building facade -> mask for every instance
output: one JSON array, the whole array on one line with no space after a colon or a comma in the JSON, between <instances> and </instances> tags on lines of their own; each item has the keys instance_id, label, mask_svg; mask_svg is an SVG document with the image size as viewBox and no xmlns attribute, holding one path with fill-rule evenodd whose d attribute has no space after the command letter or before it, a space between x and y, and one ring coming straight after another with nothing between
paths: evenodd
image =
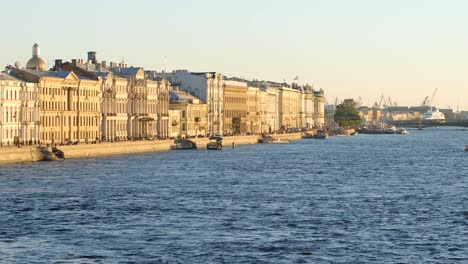
<instances>
[{"instance_id":1,"label":"building facade","mask_svg":"<svg viewBox=\"0 0 468 264\"><path fill-rule=\"evenodd\" d=\"M179 126L179 131L178 135L181 137L192 137L205 136L209 134L208 125L208 105L201 102L197 97L193 96L186 92L176 88L170 92L170 102L169 109L181 112L180 113L180 120L179 124L172 123L173 126Z\"/></svg>"},{"instance_id":2,"label":"building facade","mask_svg":"<svg viewBox=\"0 0 468 264\"><path fill-rule=\"evenodd\" d=\"M279 92L278 88L274 87L268 87L263 91L266 93L267 99L267 111L266 116L268 131L268 133L274 133L280 129L279 116Z\"/></svg>"},{"instance_id":3,"label":"building facade","mask_svg":"<svg viewBox=\"0 0 468 264\"><path fill-rule=\"evenodd\" d=\"M225 80L224 95L224 134L231 135L242 135L247 133L247 113L248 111L247 106L248 90L247 83L245 82L233 80Z\"/></svg>"},{"instance_id":4,"label":"building facade","mask_svg":"<svg viewBox=\"0 0 468 264\"><path fill-rule=\"evenodd\" d=\"M268 132L267 118L268 104L268 98L267 93L256 87L250 87L249 85L247 93L247 132L251 134L260 134Z\"/></svg>"},{"instance_id":5,"label":"building facade","mask_svg":"<svg viewBox=\"0 0 468 264\"><path fill-rule=\"evenodd\" d=\"M299 116L300 108L300 93L298 90L283 86L283 87L279 88L278 90L279 106L278 111L280 126L280 130L296 129L299 128L299 124L300 114Z\"/></svg>"},{"instance_id":6,"label":"building facade","mask_svg":"<svg viewBox=\"0 0 468 264\"><path fill-rule=\"evenodd\" d=\"M324 91L321 89L317 91L314 91L314 125L315 127L320 129L324 127L325 125L325 102Z\"/></svg>"},{"instance_id":7,"label":"building facade","mask_svg":"<svg viewBox=\"0 0 468 264\"><path fill-rule=\"evenodd\" d=\"M177 137L181 136L180 115L181 110L170 109L169 112L169 120L170 126L169 137L172 138L179 138Z\"/></svg>"},{"instance_id":8,"label":"building facade","mask_svg":"<svg viewBox=\"0 0 468 264\"><path fill-rule=\"evenodd\" d=\"M312 87L308 85L305 85L302 90L301 93L301 122L300 127L308 130L313 128L314 126L315 128L314 115L314 100L315 102L314 92Z\"/></svg>"},{"instance_id":9,"label":"building facade","mask_svg":"<svg viewBox=\"0 0 468 264\"><path fill-rule=\"evenodd\" d=\"M12 74L23 81L35 83L38 87L40 92L40 135L41 143L50 144L65 144L73 141L82 142L87 142L96 140L99 136L99 98L98 94L100 85L99 81L87 79L84 77L79 78L75 73L66 71L62 72L46 71L42 71L27 69L12 69Z\"/></svg>"},{"instance_id":10,"label":"building facade","mask_svg":"<svg viewBox=\"0 0 468 264\"><path fill-rule=\"evenodd\" d=\"M215 72L189 72L186 70L176 70L171 73L167 73L160 74L160 76L169 78L170 82L178 86L180 90L185 91L198 98L204 103L206 103L208 107L208 116L207 114L208 121L207 128L208 134L215 135L223 135L224 119L224 78L222 74Z\"/></svg>"},{"instance_id":11,"label":"building facade","mask_svg":"<svg viewBox=\"0 0 468 264\"><path fill-rule=\"evenodd\" d=\"M98 141L107 141L128 140L128 118L127 111L129 103L128 96L128 83L127 79L118 76L108 70L105 62L97 63L94 52L88 52L88 62L78 59L73 59L71 63L69 62L62 63L62 60L56 60L54 70L58 71L62 71L66 70L74 72L81 76L85 76L89 78L100 82L99 97L99 109L100 113L98 123L99 131Z\"/></svg>"},{"instance_id":12,"label":"building facade","mask_svg":"<svg viewBox=\"0 0 468 264\"><path fill-rule=\"evenodd\" d=\"M39 92L36 84L22 81L8 74L11 68L8 68L5 73L0 73L0 146L26 145L30 145L39 143Z\"/></svg>"}]
</instances>

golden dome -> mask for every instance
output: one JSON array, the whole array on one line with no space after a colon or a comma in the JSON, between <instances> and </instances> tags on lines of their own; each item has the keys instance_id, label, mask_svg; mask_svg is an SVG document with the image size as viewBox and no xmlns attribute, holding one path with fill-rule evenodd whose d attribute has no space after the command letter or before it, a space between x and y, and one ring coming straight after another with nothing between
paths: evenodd
<instances>
[{"instance_id":1,"label":"golden dome","mask_svg":"<svg viewBox=\"0 0 468 264\"><path fill-rule=\"evenodd\" d=\"M26 67L28 69L33 69L43 71L47 70L46 69L46 65L43 59L39 57L33 57L27 62Z\"/></svg>"},{"instance_id":2,"label":"golden dome","mask_svg":"<svg viewBox=\"0 0 468 264\"><path fill-rule=\"evenodd\" d=\"M28 69L33 69L43 71L47 70L46 69L46 65L44 61L40 56L40 49L38 44L36 42L33 46L32 51L33 57L27 62L26 67Z\"/></svg>"}]
</instances>

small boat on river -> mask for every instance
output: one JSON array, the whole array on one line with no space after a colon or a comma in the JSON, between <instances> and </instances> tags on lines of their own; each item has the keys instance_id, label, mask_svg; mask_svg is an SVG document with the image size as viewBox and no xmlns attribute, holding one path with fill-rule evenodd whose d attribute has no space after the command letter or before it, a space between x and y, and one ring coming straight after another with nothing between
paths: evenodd
<instances>
[{"instance_id":1,"label":"small boat on river","mask_svg":"<svg viewBox=\"0 0 468 264\"><path fill-rule=\"evenodd\" d=\"M385 133L388 134L395 134L397 131L396 126L392 125L388 126L385 130Z\"/></svg>"},{"instance_id":2,"label":"small boat on river","mask_svg":"<svg viewBox=\"0 0 468 264\"><path fill-rule=\"evenodd\" d=\"M397 130L397 134L403 134L401 135L405 134L408 134L408 132L405 128L401 128Z\"/></svg>"},{"instance_id":3,"label":"small boat on river","mask_svg":"<svg viewBox=\"0 0 468 264\"><path fill-rule=\"evenodd\" d=\"M270 136L263 136L263 137L258 139L258 143L261 144L285 144L290 142L287 140L278 138L274 138Z\"/></svg>"},{"instance_id":4,"label":"small boat on river","mask_svg":"<svg viewBox=\"0 0 468 264\"><path fill-rule=\"evenodd\" d=\"M314 135L310 133L306 133L308 132L304 133L301 135L302 140L303 139L313 139L314 137Z\"/></svg>"},{"instance_id":5,"label":"small boat on river","mask_svg":"<svg viewBox=\"0 0 468 264\"><path fill-rule=\"evenodd\" d=\"M465 151L468 151L468 145L465 145Z\"/></svg>"},{"instance_id":6,"label":"small boat on river","mask_svg":"<svg viewBox=\"0 0 468 264\"><path fill-rule=\"evenodd\" d=\"M175 141L174 139L174 144L170 146L170 149L173 150L190 149L197 149L196 143L190 140L186 139L176 139Z\"/></svg>"},{"instance_id":7,"label":"small boat on river","mask_svg":"<svg viewBox=\"0 0 468 264\"><path fill-rule=\"evenodd\" d=\"M321 130L317 130L316 134L314 136L315 139L324 139L328 138L328 133L325 131Z\"/></svg>"},{"instance_id":8,"label":"small boat on river","mask_svg":"<svg viewBox=\"0 0 468 264\"><path fill-rule=\"evenodd\" d=\"M276 138L276 139L269 142L271 144L286 144L290 143L290 141L285 139Z\"/></svg>"},{"instance_id":9,"label":"small boat on river","mask_svg":"<svg viewBox=\"0 0 468 264\"><path fill-rule=\"evenodd\" d=\"M274 138L270 136L263 136L256 141L260 144L267 144L271 142L272 141L274 141Z\"/></svg>"},{"instance_id":10,"label":"small boat on river","mask_svg":"<svg viewBox=\"0 0 468 264\"><path fill-rule=\"evenodd\" d=\"M221 150L223 147L222 142L223 138L219 136L213 136L208 139L212 140L207 144L207 149L210 150Z\"/></svg>"}]
</instances>

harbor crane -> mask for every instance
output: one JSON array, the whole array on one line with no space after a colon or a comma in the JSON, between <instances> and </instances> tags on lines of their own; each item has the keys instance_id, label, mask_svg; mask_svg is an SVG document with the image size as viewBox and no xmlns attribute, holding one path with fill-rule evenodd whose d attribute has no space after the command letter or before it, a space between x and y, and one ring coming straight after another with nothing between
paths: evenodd
<instances>
[{"instance_id":1,"label":"harbor crane","mask_svg":"<svg viewBox=\"0 0 468 264\"><path fill-rule=\"evenodd\" d=\"M434 98L438 90L438 88L436 88L433 93L428 103L429 107L431 104L434 104Z\"/></svg>"},{"instance_id":2,"label":"harbor crane","mask_svg":"<svg viewBox=\"0 0 468 264\"><path fill-rule=\"evenodd\" d=\"M433 93L431 97L427 96L424 99L421 105L422 106L429 106L434 103L434 98L438 90L438 88L436 88Z\"/></svg>"}]
</instances>

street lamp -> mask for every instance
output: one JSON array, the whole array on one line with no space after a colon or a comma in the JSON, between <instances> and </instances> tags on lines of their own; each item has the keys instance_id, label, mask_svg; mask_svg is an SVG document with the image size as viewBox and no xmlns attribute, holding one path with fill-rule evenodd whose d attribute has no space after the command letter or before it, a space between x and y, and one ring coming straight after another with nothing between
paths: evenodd
<instances>
[{"instance_id":1,"label":"street lamp","mask_svg":"<svg viewBox=\"0 0 468 264\"><path fill-rule=\"evenodd\" d=\"M63 140L63 135L61 123L62 123L60 119L60 117L57 113L56 118L56 127L60 122L60 136L59 134L60 141L61 146L63 143L62 138Z\"/></svg>"},{"instance_id":2,"label":"street lamp","mask_svg":"<svg viewBox=\"0 0 468 264\"><path fill-rule=\"evenodd\" d=\"M51 145L54 145L55 142L54 137L55 137L53 132L52 131L52 127L50 128L51 140Z\"/></svg>"},{"instance_id":3,"label":"street lamp","mask_svg":"<svg viewBox=\"0 0 468 264\"><path fill-rule=\"evenodd\" d=\"M196 132L195 136L198 137L198 133L199 127L200 117L195 117L195 120L194 120L196 123Z\"/></svg>"},{"instance_id":4,"label":"street lamp","mask_svg":"<svg viewBox=\"0 0 468 264\"><path fill-rule=\"evenodd\" d=\"M15 136L14 141L17 145L18 148L20 148L20 142L19 138L20 140L19 134L20 136L20 122L18 120L16 113L13 116L13 117L15 120L15 122L18 122L17 127L17 136Z\"/></svg>"},{"instance_id":5,"label":"street lamp","mask_svg":"<svg viewBox=\"0 0 468 264\"><path fill-rule=\"evenodd\" d=\"M98 125L98 131L97 133L98 143L102 142L101 141L101 130L100 125L101 125L99 117L99 115L97 115L95 116L96 120L96 121Z\"/></svg>"}]
</instances>

